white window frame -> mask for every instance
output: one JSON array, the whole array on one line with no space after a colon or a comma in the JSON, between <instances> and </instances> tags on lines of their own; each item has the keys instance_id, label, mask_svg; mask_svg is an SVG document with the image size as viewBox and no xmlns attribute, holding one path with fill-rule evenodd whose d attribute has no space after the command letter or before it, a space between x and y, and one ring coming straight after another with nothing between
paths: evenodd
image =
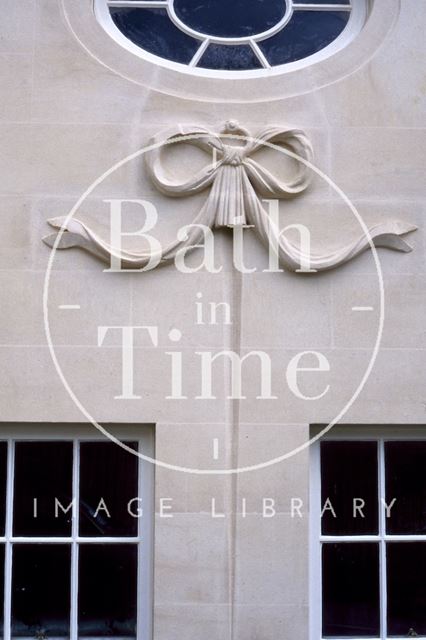
<instances>
[{"instance_id":1,"label":"white window frame","mask_svg":"<svg viewBox=\"0 0 426 640\"><path fill-rule=\"evenodd\" d=\"M406 640L406 637L400 638L393 636L389 639L387 633L387 583L386 546L388 542L426 542L426 535L386 535L386 511L383 502L385 486L385 465L384 450L386 442L399 441L426 441L426 425L413 427L383 426L377 427L351 426L335 428L328 434L313 444L310 449L310 596L310 640L322 640L322 543L369 542L379 542L380 614L381 635L377 638L370 638L367 640ZM379 513L379 535L343 536L322 536L321 525L321 471L320 446L322 441L351 442L364 442L373 441L378 443L378 480L380 508ZM419 636L417 640L426 640L426 636ZM348 638L340 639L333 636L333 640L348 640ZM365 637L358 640L366 640Z\"/></svg>"},{"instance_id":2,"label":"white window frame","mask_svg":"<svg viewBox=\"0 0 426 640\"><path fill-rule=\"evenodd\" d=\"M240 38L225 38L203 34L196 31L183 24L176 14L174 7L174 0L93 0L95 16L106 32L119 44L133 54L150 62L167 68L193 75L215 78L255 78L278 75L301 69L326 59L335 54L348 45L358 34L362 29L368 17L371 0L350 0L350 5L330 4L325 0L319 5L299 0L287 0L287 7L285 15L279 23L267 31L250 37ZM303 59L282 65L270 66L266 58L257 43L270 37L282 29L291 18L294 9L300 11L350 11L350 18L344 30L333 42L316 53ZM167 9L170 18L175 25L187 34L200 41L200 46L189 65L174 62L150 53L132 42L117 28L110 14L110 7L135 8L160 8ZM218 43L230 45L246 43L251 47L261 64L263 68L252 70L227 70L205 69L195 66L199 61L210 43Z\"/></svg>"},{"instance_id":3,"label":"white window frame","mask_svg":"<svg viewBox=\"0 0 426 640\"><path fill-rule=\"evenodd\" d=\"M152 640L153 602L153 552L154 506L154 466L142 459L138 458L138 497L142 499L143 517L138 518L138 532L136 537L87 537L78 535L79 519L79 444L85 442L103 442L108 441L103 435L90 426L70 424L50 425L40 425L32 423L27 425L17 424L0 424L0 442L8 442L7 463L6 509L5 535L0 538L0 543L5 544L4 601L4 640L11 640L12 580L13 544L39 543L54 544L62 543L71 545L71 583L70 640L84 640L78 633L78 562L79 544L107 543L136 544L138 548L137 597L137 640ZM29 442L54 441L68 441L73 443L73 497L75 504L72 515L71 536L18 537L13 535L13 516L15 443L24 441ZM109 427L120 440L130 440L138 443L138 449L150 457L154 457L154 430L152 425L114 425ZM91 638L89 640L109 640L106 638ZM20 638L20 640L33 640L30 638Z\"/></svg>"}]
</instances>

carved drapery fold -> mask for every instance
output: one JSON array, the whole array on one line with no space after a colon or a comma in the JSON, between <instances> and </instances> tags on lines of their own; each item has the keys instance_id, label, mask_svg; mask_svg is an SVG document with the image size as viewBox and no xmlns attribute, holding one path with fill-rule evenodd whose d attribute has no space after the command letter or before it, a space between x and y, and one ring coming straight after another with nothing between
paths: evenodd
<instances>
[{"instance_id":1,"label":"carved drapery fold","mask_svg":"<svg viewBox=\"0 0 426 640\"><path fill-rule=\"evenodd\" d=\"M90 252L106 262L110 262L112 256L121 261L123 268L141 269L155 262L166 263L174 260L179 252L199 246L205 237L203 227L215 228L242 226L251 226L266 246L275 246L281 266L293 271L300 270L301 265L309 264L312 271L322 271L344 264L371 246L366 233L362 233L357 240L342 244L341 248L328 252L304 255L302 249L285 237L272 222L261 199L290 199L304 192L308 187L312 173L309 166L313 159L312 147L306 135L301 130L267 127L253 138L235 122L227 123L224 133L215 133L200 127L183 126L158 134L152 142L155 147L145 155L147 170L152 182L160 192L170 197L187 197L211 188L205 203L189 227L161 251L161 258L149 252L118 250L92 230L89 225L75 218L65 222L65 218L50 219L48 224L57 229L64 229L57 248L62 249L78 246ZM171 146L182 143L195 145L209 154L209 163L192 178L185 181L173 180L165 170L162 157ZM398 221L389 221L372 226L367 234L375 246L407 252L412 249L400 236L417 229L414 225ZM298 165L296 175L287 182L281 181L251 156L257 151L268 147L285 149ZM53 247L57 234L44 237L46 244Z\"/></svg>"}]
</instances>

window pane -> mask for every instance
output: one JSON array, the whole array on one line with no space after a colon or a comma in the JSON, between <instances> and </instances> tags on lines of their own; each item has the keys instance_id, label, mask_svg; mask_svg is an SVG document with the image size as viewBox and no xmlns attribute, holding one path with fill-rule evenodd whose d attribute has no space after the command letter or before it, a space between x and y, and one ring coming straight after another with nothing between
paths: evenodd
<instances>
[{"instance_id":1,"label":"window pane","mask_svg":"<svg viewBox=\"0 0 426 640\"><path fill-rule=\"evenodd\" d=\"M232 46L210 44L197 66L202 68L232 70L239 70L260 68L261 64L256 56L250 46L246 45Z\"/></svg>"},{"instance_id":2,"label":"window pane","mask_svg":"<svg viewBox=\"0 0 426 640\"><path fill-rule=\"evenodd\" d=\"M396 500L390 512L390 518L386 518L387 532L391 534L426 534L426 480L425 476L426 460L426 442L387 442L385 446L386 476L386 501L389 506L395 498Z\"/></svg>"},{"instance_id":3,"label":"window pane","mask_svg":"<svg viewBox=\"0 0 426 640\"><path fill-rule=\"evenodd\" d=\"M379 545L375 543L342 543L323 545L323 637L378 637L380 633L379 576Z\"/></svg>"},{"instance_id":4,"label":"window pane","mask_svg":"<svg viewBox=\"0 0 426 640\"><path fill-rule=\"evenodd\" d=\"M166 10L158 9L111 8L111 15L114 22L120 31L135 44L141 47L150 53L172 61L189 64L200 45L200 41L191 37L175 26L169 18Z\"/></svg>"},{"instance_id":5,"label":"window pane","mask_svg":"<svg viewBox=\"0 0 426 640\"><path fill-rule=\"evenodd\" d=\"M408 636L412 628L418 636L426 635L426 543L391 543L387 545L388 591L388 634L392 636Z\"/></svg>"},{"instance_id":6,"label":"window pane","mask_svg":"<svg viewBox=\"0 0 426 640\"><path fill-rule=\"evenodd\" d=\"M16 444L15 457L14 514L14 534L18 536L39 536L48 535L63 536L71 534L72 507L64 514L65 509L70 506L72 499L72 468L73 446L71 442L20 442ZM34 499L37 499L37 508L34 512Z\"/></svg>"},{"instance_id":7,"label":"window pane","mask_svg":"<svg viewBox=\"0 0 426 640\"><path fill-rule=\"evenodd\" d=\"M322 520L322 531L324 535L343 535L374 534L378 533L378 455L376 442L322 442L321 447L321 466L322 506L324 507L328 498L327 507L333 507L325 510ZM360 511L354 511L354 505L361 505L361 502L353 503L357 499L363 500L366 504L362 508L363 518Z\"/></svg>"},{"instance_id":8,"label":"window pane","mask_svg":"<svg viewBox=\"0 0 426 640\"><path fill-rule=\"evenodd\" d=\"M175 12L185 25L204 34L229 38L251 36L267 30L276 25L284 17L286 10L286 4L284 0L235 0L204 0L198 3L191 0L174 0Z\"/></svg>"},{"instance_id":9,"label":"window pane","mask_svg":"<svg viewBox=\"0 0 426 640\"><path fill-rule=\"evenodd\" d=\"M136 637L137 573L137 546L120 544L110 545L87 544L80 546L79 573L79 636L95 637L117 636Z\"/></svg>"},{"instance_id":10,"label":"window pane","mask_svg":"<svg viewBox=\"0 0 426 640\"><path fill-rule=\"evenodd\" d=\"M290 21L282 31L259 44L271 65L279 65L299 60L314 54L327 46L337 38L346 26L350 15L349 11L342 12L320 11L296 11Z\"/></svg>"},{"instance_id":11,"label":"window pane","mask_svg":"<svg viewBox=\"0 0 426 640\"><path fill-rule=\"evenodd\" d=\"M6 500L7 467L7 442L0 442L0 535L4 535L5 531Z\"/></svg>"},{"instance_id":12,"label":"window pane","mask_svg":"<svg viewBox=\"0 0 426 640\"><path fill-rule=\"evenodd\" d=\"M137 536L138 520L128 512L137 513L138 501L133 502L128 509L128 502L138 497L138 457L133 455L112 443L81 443L80 448L80 535L87 536ZM137 450L137 444L126 442L127 446Z\"/></svg>"},{"instance_id":13,"label":"window pane","mask_svg":"<svg viewBox=\"0 0 426 640\"><path fill-rule=\"evenodd\" d=\"M64 545L16 544L13 549L12 604L12 637L33 637L39 633L43 633L47 637L69 637L70 599L70 545Z\"/></svg>"}]
</instances>

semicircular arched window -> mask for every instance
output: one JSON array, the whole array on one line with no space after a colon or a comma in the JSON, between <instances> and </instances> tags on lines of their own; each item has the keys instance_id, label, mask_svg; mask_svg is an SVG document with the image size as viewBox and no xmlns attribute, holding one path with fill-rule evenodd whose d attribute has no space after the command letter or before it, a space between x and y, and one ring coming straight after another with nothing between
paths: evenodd
<instances>
[{"instance_id":1,"label":"semicircular arched window","mask_svg":"<svg viewBox=\"0 0 426 640\"><path fill-rule=\"evenodd\" d=\"M344 47L362 29L367 13L367 0L311 0L304 2L297 0L95 0L97 17L106 30L119 42L138 55L169 66L184 65L196 72L252 72L267 74L274 70L290 70L329 56Z\"/></svg>"}]
</instances>

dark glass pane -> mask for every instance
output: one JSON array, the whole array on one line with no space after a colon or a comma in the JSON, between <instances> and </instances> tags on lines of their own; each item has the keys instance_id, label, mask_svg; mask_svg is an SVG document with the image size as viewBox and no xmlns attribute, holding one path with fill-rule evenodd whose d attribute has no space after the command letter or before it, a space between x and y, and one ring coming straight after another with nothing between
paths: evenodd
<instances>
[{"instance_id":1,"label":"dark glass pane","mask_svg":"<svg viewBox=\"0 0 426 640\"><path fill-rule=\"evenodd\" d=\"M195 54L201 43L188 35L174 25L169 18L166 10L158 9L111 8L111 15L114 22L120 31L134 43L150 53L172 61L188 64Z\"/></svg>"},{"instance_id":2,"label":"dark glass pane","mask_svg":"<svg viewBox=\"0 0 426 640\"><path fill-rule=\"evenodd\" d=\"M327 46L337 38L346 26L351 12L313 11L295 11L290 21L283 30L266 40L258 43L272 66L279 65L302 59L314 54Z\"/></svg>"},{"instance_id":3,"label":"dark glass pane","mask_svg":"<svg viewBox=\"0 0 426 640\"><path fill-rule=\"evenodd\" d=\"M390 511L390 517L386 519L387 532L391 534L426 534L426 479L425 475L426 461L426 442L387 442L385 446L386 492L386 504L391 506L392 500L397 499Z\"/></svg>"},{"instance_id":4,"label":"dark glass pane","mask_svg":"<svg viewBox=\"0 0 426 640\"><path fill-rule=\"evenodd\" d=\"M16 544L13 549L12 602L12 637L34 637L39 633L43 633L47 637L69 637L70 601L70 568L71 550L69 545Z\"/></svg>"},{"instance_id":5,"label":"dark glass pane","mask_svg":"<svg viewBox=\"0 0 426 640\"><path fill-rule=\"evenodd\" d=\"M230 46L210 44L198 64L200 68L231 70L240 70L260 68L261 66L260 62L249 45Z\"/></svg>"},{"instance_id":6,"label":"dark glass pane","mask_svg":"<svg viewBox=\"0 0 426 640\"><path fill-rule=\"evenodd\" d=\"M286 10L286 0L234 0L206 0L194 2L194 0L175 0L174 5L176 13L183 23L196 31L213 36L228 37L242 37L251 36L265 31L276 25L284 17Z\"/></svg>"},{"instance_id":7,"label":"dark glass pane","mask_svg":"<svg viewBox=\"0 0 426 640\"><path fill-rule=\"evenodd\" d=\"M5 547L3 543L0 546L0 636L3 636L4 626L4 619L3 621L4 614L3 610L4 596L4 574L5 552Z\"/></svg>"},{"instance_id":8,"label":"dark glass pane","mask_svg":"<svg viewBox=\"0 0 426 640\"><path fill-rule=\"evenodd\" d=\"M323 637L336 637L378 637L380 633L379 576L379 545L375 543L342 543L340 544L324 544L323 549Z\"/></svg>"},{"instance_id":9,"label":"dark glass pane","mask_svg":"<svg viewBox=\"0 0 426 640\"><path fill-rule=\"evenodd\" d=\"M88 544L80 546L79 571L79 636L95 637L114 636L135 637L136 633L137 573L137 545L125 545L121 544L109 545Z\"/></svg>"},{"instance_id":10,"label":"dark glass pane","mask_svg":"<svg viewBox=\"0 0 426 640\"><path fill-rule=\"evenodd\" d=\"M426 543L389 543L387 547L388 617L388 635L404 637L409 636L412 628L417 636L426 636Z\"/></svg>"},{"instance_id":11,"label":"dark glass pane","mask_svg":"<svg viewBox=\"0 0 426 640\"><path fill-rule=\"evenodd\" d=\"M80 536L137 536L138 520L128 512L137 513L138 502L131 503L128 511L128 502L138 497L138 457L131 454L113 443L81 443L80 448ZM136 450L138 446L134 443L125 443Z\"/></svg>"},{"instance_id":12,"label":"dark glass pane","mask_svg":"<svg viewBox=\"0 0 426 640\"><path fill-rule=\"evenodd\" d=\"M321 447L321 471L322 507L329 498L328 507L333 507L336 518L330 508L324 511L322 522L322 532L326 535L351 535L374 534L378 532L378 458L376 442L322 442ZM365 518L361 517L361 512L354 510L354 499L363 499L366 505L361 508ZM361 506L361 501L355 504Z\"/></svg>"},{"instance_id":13,"label":"dark glass pane","mask_svg":"<svg viewBox=\"0 0 426 640\"><path fill-rule=\"evenodd\" d=\"M6 502L6 495L7 473L7 443L3 442L0 442L0 535L4 535L5 531Z\"/></svg>"},{"instance_id":14,"label":"dark glass pane","mask_svg":"<svg viewBox=\"0 0 426 640\"><path fill-rule=\"evenodd\" d=\"M69 442L16 442L15 459L14 516L14 535L19 536L53 536L71 535L72 507L64 514L64 510L70 507L72 499L72 469L73 445ZM34 511L34 499L37 499L36 511Z\"/></svg>"}]
</instances>

